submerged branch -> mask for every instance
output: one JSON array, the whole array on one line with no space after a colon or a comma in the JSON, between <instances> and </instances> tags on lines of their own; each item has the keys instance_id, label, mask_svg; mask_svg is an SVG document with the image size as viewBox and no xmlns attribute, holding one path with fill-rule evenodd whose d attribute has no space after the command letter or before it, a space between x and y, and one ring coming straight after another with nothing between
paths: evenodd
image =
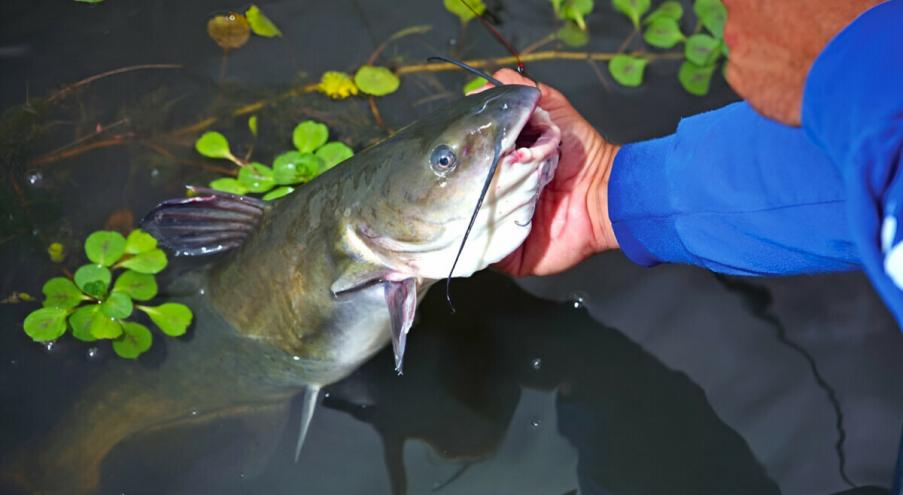
<instances>
[{"instance_id":1,"label":"submerged branch","mask_svg":"<svg viewBox=\"0 0 903 495\"><path fill-rule=\"evenodd\" d=\"M615 52L579 52L555 50L546 50L520 55L519 61L523 63L556 60L578 60L607 61L619 54ZM425 72L436 72L458 70L455 65L448 63L425 63L408 65L399 67L396 72L400 75ZM494 58L466 60L466 64L476 68L484 68L514 64L518 62L518 56L506 56ZM631 55L644 58L650 61L659 60L678 60L684 58L684 54L680 52L652 53L639 51L631 53Z\"/></svg>"},{"instance_id":2,"label":"submerged branch","mask_svg":"<svg viewBox=\"0 0 903 495\"><path fill-rule=\"evenodd\" d=\"M53 94L48 99L49 102L54 102L66 97L71 93L82 87L104 78L125 73L141 70L162 69L178 69L182 68L182 64L143 64L119 68L97 74L68 85L62 88Z\"/></svg>"}]
</instances>

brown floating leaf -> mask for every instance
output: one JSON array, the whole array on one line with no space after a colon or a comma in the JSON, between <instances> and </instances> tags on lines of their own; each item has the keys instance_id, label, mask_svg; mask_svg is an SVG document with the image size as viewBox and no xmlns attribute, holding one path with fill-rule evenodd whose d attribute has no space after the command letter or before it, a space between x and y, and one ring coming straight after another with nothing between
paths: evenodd
<instances>
[{"instance_id":1,"label":"brown floating leaf","mask_svg":"<svg viewBox=\"0 0 903 495\"><path fill-rule=\"evenodd\" d=\"M237 49L244 45L248 40L250 36L250 26L244 15L232 12L225 15L219 15L212 18L208 21L207 30L209 35L219 46L225 50Z\"/></svg>"},{"instance_id":2,"label":"brown floating leaf","mask_svg":"<svg viewBox=\"0 0 903 495\"><path fill-rule=\"evenodd\" d=\"M125 235L134 229L134 215L131 210L123 208L113 211L104 223L104 230L113 230Z\"/></svg>"}]
</instances>

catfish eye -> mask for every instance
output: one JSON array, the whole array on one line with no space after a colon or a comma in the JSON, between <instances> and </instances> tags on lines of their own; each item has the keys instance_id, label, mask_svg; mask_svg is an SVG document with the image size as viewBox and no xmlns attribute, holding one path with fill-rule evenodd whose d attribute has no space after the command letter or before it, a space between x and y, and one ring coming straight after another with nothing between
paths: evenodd
<instances>
[{"instance_id":1,"label":"catfish eye","mask_svg":"<svg viewBox=\"0 0 903 495\"><path fill-rule=\"evenodd\" d=\"M433 151L430 158L430 164L433 171L438 175L443 177L450 173L454 170L456 163L456 155L449 146L443 144L436 147Z\"/></svg>"}]
</instances>

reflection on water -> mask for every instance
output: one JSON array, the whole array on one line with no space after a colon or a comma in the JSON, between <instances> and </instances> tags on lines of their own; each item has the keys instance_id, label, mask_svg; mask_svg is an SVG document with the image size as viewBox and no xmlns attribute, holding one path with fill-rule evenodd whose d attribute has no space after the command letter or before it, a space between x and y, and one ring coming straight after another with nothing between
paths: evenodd
<instances>
[{"instance_id":1,"label":"reflection on water","mask_svg":"<svg viewBox=\"0 0 903 495\"><path fill-rule=\"evenodd\" d=\"M379 493L698 494L837 493L852 485L889 487L903 415L903 339L864 279L856 275L722 283L701 271L674 267L641 270L614 254L594 259L565 275L521 283L541 301L499 275L488 273L455 283L457 314L451 315L440 292L427 295L409 342L405 376L395 376L390 351L383 352L347 379L327 389L298 464L292 462L300 402L263 405L233 415L135 436L116 447L103 464L100 493ZM193 136L159 135L214 114L225 132L241 133L246 123L226 116L237 105L282 93L306 74L358 66L388 35L413 24L434 23L434 31L388 52L387 58L416 60L447 51L452 38L470 54L500 55L500 48L482 31L469 31L463 39L438 2L410 1L390 9L377 2L262 2L261 7L281 25L286 39L252 43L231 55L221 82L222 53L205 37L204 25L210 13L246 6L222 1L125 3L110 1L95 9L76 2L6 1L0 7L0 103L4 109L19 104L1 138L0 299L18 290L38 294L41 281L58 273L44 251L51 240L76 248L82 237L122 209L139 215L186 184L209 180L211 172L190 151ZM0 452L9 452L69 417L66 408L111 366L110 349L65 339L47 348L29 343L18 327L31 305L0 304ZM669 133L679 117L719 105L733 98L721 83L707 100L686 96L672 80L676 67L653 64L644 90L605 91L588 65L548 61L529 68L533 76L561 87L600 129L619 142ZM261 137L255 152L266 157L285 147L281 140L301 118L317 117L358 148L382 135L363 100L339 105L318 97L288 101L260 109ZM465 75L415 78L380 104L384 119L395 128L437 107L436 94L455 95ZM544 2L501 2L502 27L520 47L545 35L551 27ZM100 124L124 126L144 139L35 167L33 157L62 151ZM63 84L118 67L144 63L180 63L184 69L124 75L92 85L58 106L45 109L38 100ZM595 44L609 48L627 33L613 14L589 18ZM165 348L156 346L143 361L154 367L166 358ZM164 157L147 144L163 144L175 154Z\"/></svg>"}]
</instances>

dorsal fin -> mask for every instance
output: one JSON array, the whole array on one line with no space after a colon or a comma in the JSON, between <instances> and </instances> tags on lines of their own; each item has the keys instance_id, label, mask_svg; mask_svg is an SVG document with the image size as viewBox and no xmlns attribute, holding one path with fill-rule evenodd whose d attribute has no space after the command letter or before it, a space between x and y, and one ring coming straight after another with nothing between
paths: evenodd
<instances>
[{"instance_id":1,"label":"dorsal fin","mask_svg":"<svg viewBox=\"0 0 903 495\"><path fill-rule=\"evenodd\" d=\"M156 238L161 245L170 249L178 256L197 256L215 254L239 247L259 222L267 205L259 199L188 185L188 190L196 195L190 197L167 200L159 204L140 221L141 228Z\"/></svg>"}]
</instances>

